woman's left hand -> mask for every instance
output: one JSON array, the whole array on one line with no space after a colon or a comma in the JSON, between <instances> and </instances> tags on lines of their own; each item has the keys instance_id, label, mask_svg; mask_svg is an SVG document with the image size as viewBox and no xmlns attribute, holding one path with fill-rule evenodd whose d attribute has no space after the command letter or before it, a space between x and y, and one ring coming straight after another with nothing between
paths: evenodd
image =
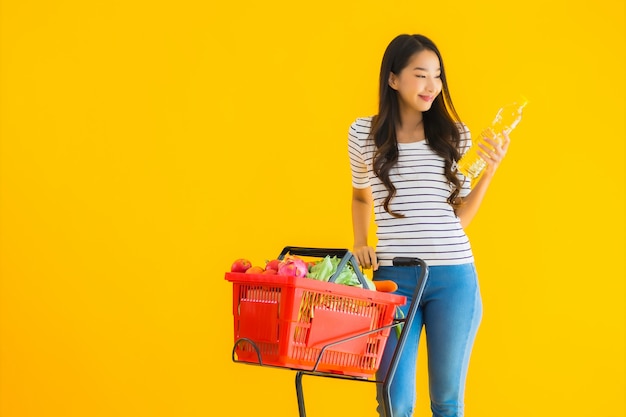
<instances>
[{"instance_id":1,"label":"woman's left hand","mask_svg":"<svg viewBox=\"0 0 626 417\"><path fill-rule=\"evenodd\" d=\"M502 144L495 138L491 132L487 132L491 134L484 134L483 139L489 146L483 143L478 144L479 149L478 152L481 158L487 163L484 174L492 176L495 172L505 156L509 146L510 138L506 132L502 132Z\"/></svg>"}]
</instances>

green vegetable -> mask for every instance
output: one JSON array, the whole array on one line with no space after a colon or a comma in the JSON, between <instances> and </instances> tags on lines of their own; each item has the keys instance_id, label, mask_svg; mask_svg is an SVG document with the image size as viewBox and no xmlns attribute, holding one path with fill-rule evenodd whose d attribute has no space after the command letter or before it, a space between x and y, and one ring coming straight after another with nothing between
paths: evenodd
<instances>
[{"instance_id":1,"label":"green vegetable","mask_svg":"<svg viewBox=\"0 0 626 417\"><path fill-rule=\"evenodd\" d=\"M376 291L376 289L375 285L368 277L364 275L364 279L367 286L367 289L374 291Z\"/></svg>"},{"instance_id":2,"label":"green vegetable","mask_svg":"<svg viewBox=\"0 0 626 417\"><path fill-rule=\"evenodd\" d=\"M397 319L405 319L405 316L403 310L398 306L396 306L395 314L396 318ZM404 328L404 323L400 323L399 325L395 326L396 335L399 340L400 336L403 326Z\"/></svg>"},{"instance_id":3,"label":"green vegetable","mask_svg":"<svg viewBox=\"0 0 626 417\"><path fill-rule=\"evenodd\" d=\"M362 285L358 279L357 275L353 270L350 265L347 265L339 274L335 279L335 283L347 285L352 286L357 286L362 287Z\"/></svg>"},{"instance_id":4,"label":"green vegetable","mask_svg":"<svg viewBox=\"0 0 626 417\"><path fill-rule=\"evenodd\" d=\"M323 281L328 281L336 271L341 259L336 256L330 257L328 254L325 258L311 267L307 277L310 278ZM334 282L340 284L359 287L362 288L363 286L359 280L355 271L350 263L348 263L339 274L336 278ZM367 288L371 290L375 290L375 287L373 283L365 277Z\"/></svg>"},{"instance_id":5,"label":"green vegetable","mask_svg":"<svg viewBox=\"0 0 626 417\"><path fill-rule=\"evenodd\" d=\"M332 276L336 269L336 264L335 266L328 255L325 258L311 267L306 277L322 281L327 281Z\"/></svg>"}]
</instances>

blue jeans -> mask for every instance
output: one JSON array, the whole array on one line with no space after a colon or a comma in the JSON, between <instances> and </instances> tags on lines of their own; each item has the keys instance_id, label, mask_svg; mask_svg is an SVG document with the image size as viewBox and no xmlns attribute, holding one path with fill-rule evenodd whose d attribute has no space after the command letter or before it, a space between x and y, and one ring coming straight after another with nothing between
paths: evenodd
<instances>
[{"instance_id":1,"label":"blue jeans","mask_svg":"<svg viewBox=\"0 0 626 417\"><path fill-rule=\"evenodd\" d=\"M391 405L394 417L412 417L416 396L416 364L418 348L422 327L425 328L427 345L429 386L431 407L433 417L462 417L464 413L464 396L465 382L472 348L482 315L482 303L474 264L429 267L429 276L420 305L408 334L390 390ZM407 304L402 308L406 316L419 274L419 267L408 266L406 267L380 267L374 274L374 280L394 280L399 286L397 293L407 297ZM388 340L377 375L378 381L384 379L397 344L396 332L392 330ZM378 413L383 416L382 384L377 384Z\"/></svg>"}]
</instances>

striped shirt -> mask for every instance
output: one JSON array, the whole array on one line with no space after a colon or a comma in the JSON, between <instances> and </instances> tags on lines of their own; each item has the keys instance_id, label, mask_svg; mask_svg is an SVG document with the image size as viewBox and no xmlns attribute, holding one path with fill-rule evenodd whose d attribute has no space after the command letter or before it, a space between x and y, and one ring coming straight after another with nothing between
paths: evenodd
<instances>
[{"instance_id":1,"label":"striped shirt","mask_svg":"<svg viewBox=\"0 0 626 417\"><path fill-rule=\"evenodd\" d=\"M397 189L396 196L390 201L389 210L405 214L404 218L395 218L385 211L383 203L388 193L385 187L373 172L373 159L376 147L373 140L369 139L372 117L358 119L350 126L348 138L348 147L352 178L352 185L356 188L372 188L376 226L377 244L376 251L380 266L391 266L393 257L419 257L430 266L463 264L473 262L473 256L469 241L452 207L447 201L453 189L444 175L444 160L429 147L427 140L410 143L398 143L399 157L397 164L390 170L390 178ZM471 145L471 136L465 125L461 125L461 140L460 147L462 155ZM459 196L464 197L470 193L470 182L458 173L462 186Z\"/></svg>"}]
</instances>

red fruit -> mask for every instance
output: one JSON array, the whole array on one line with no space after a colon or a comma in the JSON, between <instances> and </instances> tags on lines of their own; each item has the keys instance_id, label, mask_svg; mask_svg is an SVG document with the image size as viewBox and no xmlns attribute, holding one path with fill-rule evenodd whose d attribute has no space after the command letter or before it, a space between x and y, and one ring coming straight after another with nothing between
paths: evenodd
<instances>
[{"instance_id":1,"label":"red fruit","mask_svg":"<svg viewBox=\"0 0 626 417\"><path fill-rule=\"evenodd\" d=\"M281 261L277 259L273 259L275 260L268 261L265 268L267 270L271 270L278 271L279 267L279 265Z\"/></svg>"},{"instance_id":2,"label":"red fruit","mask_svg":"<svg viewBox=\"0 0 626 417\"><path fill-rule=\"evenodd\" d=\"M276 275L278 272L276 270L272 269L266 269L266 270L262 272L262 274L267 275Z\"/></svg>"},{"instance_id":3,"label":"red fruit","mask_svg":"<svg viewBox=\"0 0 626 417\"><path fill-rule=\"evenodd\" d=\"M245 271L245 273L250 274L261 274L265 271L264 270L262 267L258 266L252 266Z\"/></svg>"},{"instance_id":4,"label":"red fruit","mask_svg":"<svg viewBox=\"0 0 626 417\"><path fill-rule=\"evenodd\" d=\"M231 266L231 272L246 272L250 267L251 269L252 265L250 261L246 259L242 258L235 260L234 262Z\"/></svg>"}]
</instances>

